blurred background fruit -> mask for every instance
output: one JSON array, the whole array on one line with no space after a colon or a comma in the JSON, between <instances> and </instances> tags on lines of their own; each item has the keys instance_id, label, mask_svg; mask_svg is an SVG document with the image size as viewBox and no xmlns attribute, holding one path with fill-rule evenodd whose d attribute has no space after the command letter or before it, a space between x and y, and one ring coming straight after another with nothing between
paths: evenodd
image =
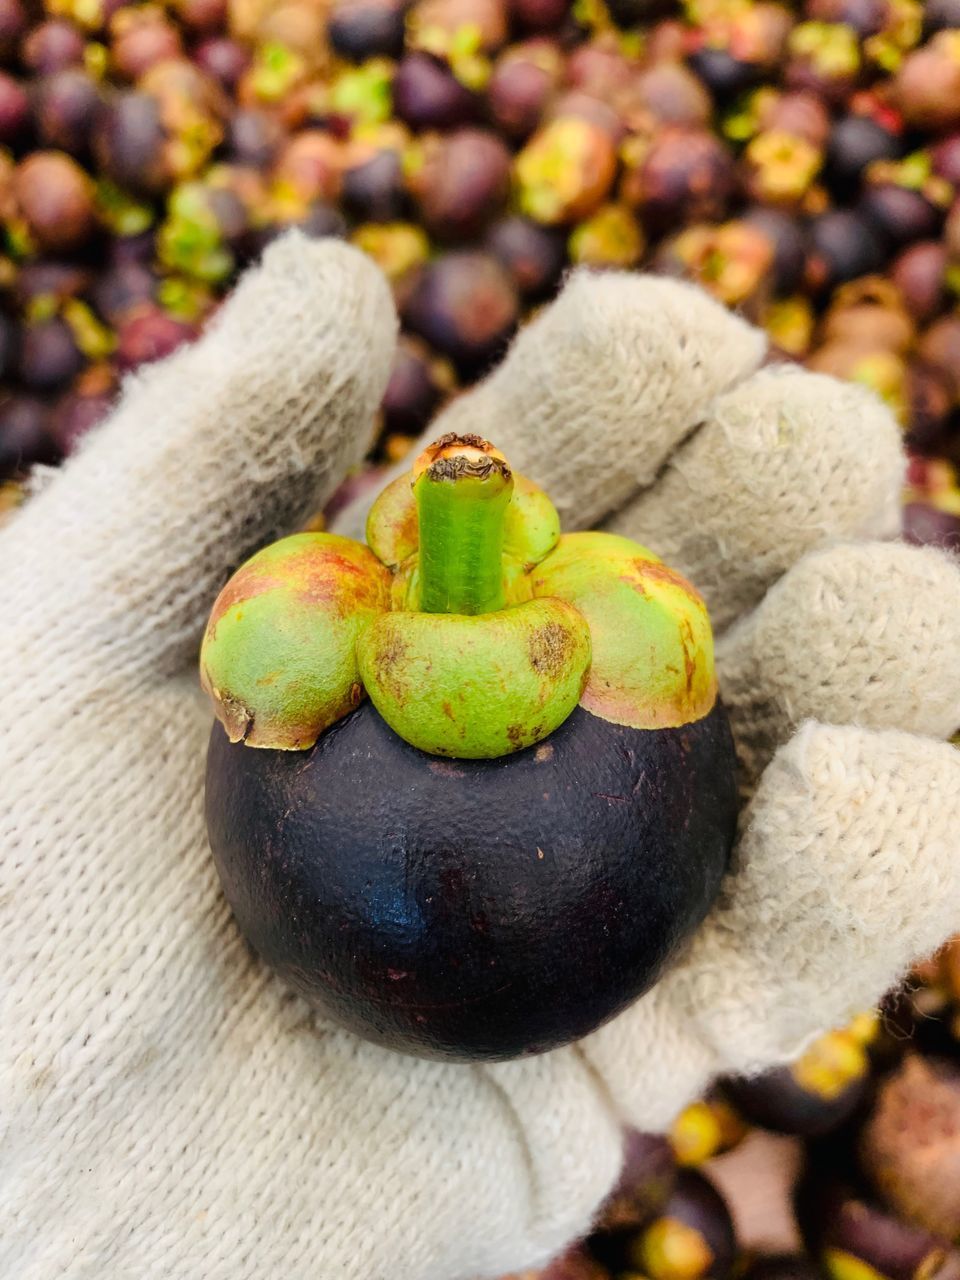
<instances>
[{"instance_id":1,"label":"blurred background fruit","mask_svg":"<svg viewBox=\"0 0 960 1280\"><path fill-rule=\"evenodd\" d=\"M241 272L285 226L349 238L379 261L394 286L406 336L383 409L375 462L398 458L434 411L499 360L515 327L557 290L568 267L654 270L694 279L768 330L776 354L871 385L899 417L913 460L904 506L907 537L955 547L960 530L960 6L951 0L326 0L4 0L0 6L0 449L5 473L20 474L67 451L108 411L120 375L195 336ZM96 395L83 379L99 369Z\"/></svg>"}]
</instances>

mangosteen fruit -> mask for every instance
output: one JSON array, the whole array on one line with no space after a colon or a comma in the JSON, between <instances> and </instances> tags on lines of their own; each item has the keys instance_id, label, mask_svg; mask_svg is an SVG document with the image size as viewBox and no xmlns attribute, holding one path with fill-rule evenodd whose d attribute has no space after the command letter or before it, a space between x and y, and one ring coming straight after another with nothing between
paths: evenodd
<instances>
[{"instance_id":1,"label":"mangosteen fruit","mask_svg":"<svg viewBox=\"0 0 960 1280\"><path fill-rule=\"evenodd\" d=\"M489 254L464 250L443 255L425 265L401 308L406 327L429 343L453 363L462 378L474 379L481 375L504 350L519 318L519 298L513 280L498 259Z\"/></svg>"},{"instance_id":2,"label":"mangosteen fruit","mask_svg":"<svg viewBox=\"0 0 960 1280\"><path fill-rule=\"evenodd\" d=\"M724 1199L708 1179L694 1170L684 1168L678 1175L675 1186L658 1216L633 1238L629 1250L629 1257L637 1271L651 1280L696 1280L700 1277L722 1280L730 1273L737 1256L737 1247L731 1215Z\"/></svg>"},{"instance_id":3,"label":"mangosteen fruit","mask_svg":"<svg viewBox=\"0 0 960 1280\"><path fill-rule=\"evenodd\" d=\"M555 229L546 227L519 215L511 215L494 224L486 235L486 247L507 269L522 297L527 301L541 301L556 290L567 262L565 237Z\"/></svg>"},{"instance_id":4,"label":"mangosteen fruit","mask_svg":"<svg viewBox=\"0 0 960 1280\"><path fill-rule=\"evenodd\" d=\"M621 1173L617 1183L600 1210L597 1226L598 1233L610 1233L638 1228L661 1211L675 1185L679 1172L671 1142L662 1135L645 1133L635 1129L627 1129L624 1135Z\"/></svg>"},{"instance_id":5,"label":"mangosteen fruit","mask_svg":"<svg viewBox=\"0 0 960 1280\"><path fill-rule=\"evenodd\" d=\"M846 1031L834 1031L820 1038L792 1065L773 1069L759 1076L726 1078L722 1086L723 1092L747 1120L774 1132L816 1138L830 1132L848 1119L865 1097L869 1082L870 1059L858 1038Z\"/></svg>"},{"instance_id":6,"label":"mangosteen fruit","mask_svg":"<svg viewBox=\"0 0 960 1280\"><path fill-rule=\"evenodd\" d=\"M373 1042L415 1055L462 1060L500 1060L545 1051L585 1035L647 991L706 913L721 883L734 837L737 806L733 742L717 692L709 619L694 588L638 543L605 533L560 534L557 512L543 490L511 471L501 452L475 435L448 435L431 446L376 499L367 525L368 546L328 533L301 533L265 548L238 570L214 604L201 652L201 678L217 712L206 763L206 816L211 847L227 899L246 938L295 989L339 1023Z\"/></svg>"},{"instance_id":7,"label":"mangosteen fruit","mask_svg":"<svg viewBox=\"0 0 960 1280\"><path fill-rule=\"evenodd\" d=\"M377 56L399 57L403 50L406 3L401 0L341 0L334 6L327 25L327 34L333 49L343 57L360 63Z\"/></svg>"},{"instance_id":8,"label":"mangosteen fruit","mask_svg":"<svg viewBox=\"0 0 960 1280\"><path fill-rule=\"evenodd\" d=\"M5 481L24 473L36 463L51 465L59 461L61 453L49 430L49 413L47 405L39 399L18 394L0 401L0 480Z\"/></svg>"},{"instance_id":9,"label":"mangosteen fruit","mask_svg":"<svg viewBox=\"0 0 960 1280\"><path fill-rule=\"evenodd\" d=\"M447 129L470 122L478 115L479 101L476 95L459 81L445 64L425 53L413 52L403 57L397 66L393 82L393 104L396 115L413 129Z\"/></svg>"},{"instance_id":10,"label":"mangosteen fruit","mask_svg":"<svg viewBox=\"0 0 960 1280\"><path fill-rule=\"evenodd\" d=\"M810 251L807 266L807 281L812 289L827 292L841 283L879 270L884 263L887 247L881 235L857 212L846 209L833 209L818 215L809 223Z\"/></svg>"},{"instance_id":11,"label":"mangosteen fruit","mask_svg":"<svg viewBox=\"0 0 960 1280\"><path fill-rule=\"evenodd\" d=\"M836 195L846 199L859 190L867 166L876 161L891 161L899 157L903 146L896 135L877 121L867 116L852 114L841 118L832 129L827 149L825 175L827 182Z\"/></svg>"},{"instance_id":12,"label":"mangosteen fruit","mask_svg":"<svg viewBox=\"0 0 960 1280\"><path fill-rule=\"evenodd\" d=\"M414 435L425 428L443 401L454 388L454 374L448 363L432 354L426 344L405 334L398 344L389 381L381 404L384 432Z\"/></svg>"},{"instance_id":13,"label":"mangosteen fruit","mask_svg":"<svg viewBox=\"0 0 960 1280\"><path fill-rule=\"evenodd\" d=\"M960 1239L960 1072L954 1062L911 1053L880 1086L873 1110L860 1135L860 1152L863 1168L878 1195L898 1214L918 1226L952 1241Z\"/></svg>"},{"instance_id":14,"label":"mangosteen fruit","mask_svg":"<svg viewBox=\"0 0 960 1280\"><path fill-rule=\"evenodd\" d=\"M947 1241L890 1214L844 1179L830 1174L816 1162L809 1169L797 1192L796 1204L798 1221L806 1246L832 1280L846 1280L877 1275L893 1280L957 1280L960 1255L950 1249Z\"/></svg>"}]
</instances>

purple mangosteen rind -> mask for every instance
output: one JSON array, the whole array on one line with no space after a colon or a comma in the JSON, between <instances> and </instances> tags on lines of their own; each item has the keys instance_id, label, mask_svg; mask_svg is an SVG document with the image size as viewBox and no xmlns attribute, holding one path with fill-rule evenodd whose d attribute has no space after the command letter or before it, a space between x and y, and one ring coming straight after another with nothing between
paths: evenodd
<instances>
[{"instance_id":1,"label":"purple mangosteen rind","mask_svg":"<svg viewBox=\"0 0 960 1280\"><path fill-rule=\"evenodd\" d=\"M238 570L214 605L201 653L201 679L217 713L207 763L207 826L227 899L244 934L266 961L326 1014L369 1040L419 1056L496 1060L545 1051L585 1035L642 995L705 916L726 869L737 820L736 761L729 726L718 695L706 606L691 586L641 545L602 532L561 535L556 511L541 489L511 471L502 454L477 436L445 436L373 504L366 545L330 534L299 534L264 549Z\"/></svg>"}]
</instances>

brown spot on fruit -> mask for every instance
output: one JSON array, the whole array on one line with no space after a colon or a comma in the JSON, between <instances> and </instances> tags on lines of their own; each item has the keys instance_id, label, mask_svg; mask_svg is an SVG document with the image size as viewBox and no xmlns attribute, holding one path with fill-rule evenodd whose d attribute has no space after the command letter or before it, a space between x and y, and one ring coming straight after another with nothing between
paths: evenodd
<instances>
[{"instance_id":1,"label":"brown spot on fruit","mask_svg":"<svg viewBox=\"0 0 960 1280\"><path fill-rule=\"evenodd\" d=\"M556 677L560 676L569 658L572 646L572 638L569 631L558 622L548 622L534 631L529 638L528 647L531 666L538 674Z\"/></svg>"}]
</instances>

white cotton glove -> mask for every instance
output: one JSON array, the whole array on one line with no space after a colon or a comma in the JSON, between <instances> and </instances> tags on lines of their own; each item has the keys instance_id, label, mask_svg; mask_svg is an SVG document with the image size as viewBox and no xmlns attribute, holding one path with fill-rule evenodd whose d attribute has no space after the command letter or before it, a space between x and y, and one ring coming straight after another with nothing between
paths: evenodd
<instances>
[{"instance_id":1,"label":"white cotton glove","mask_svg":"<svg viewBox=\"0 0 960 1280\"><path fill-rule=\"evenodd\" d=\"M294 525L364 453L389 369L396 325L387 287L370 263L351 248L290 235L270 248L199 343L130 381L118 411L0 534L5 661L0 672L0 949L4 968L0 1013L0 1276L142 1280L466 1280L539 1264L585 1230L618 1172L621 1124L661 1127L719 1071L755 1070L797 1054L810 1038L876 1000L914 958L931 951L960 920L960 755L941 740L960 723L960 571L937 552L859 540L894 529L902 462L895 424L867 391L798 371L760 370L763 337L691 287L642 277L574 275L559 301L526 330L499 371L448 409L430 434L458 427L488 435L557 501L569 528L599 522L642 539L705 590L718 628L721 679L753 796L721 899L679 963L633 1008L580 1044L523 1062L481 1067L418 1061L372 1047L325 1023L265 970L239 936L221 896L204 834L201 793L210 711L200 699L194 667L201 624L226 574L256 547Z\"/></svg>"}]
</instances>

